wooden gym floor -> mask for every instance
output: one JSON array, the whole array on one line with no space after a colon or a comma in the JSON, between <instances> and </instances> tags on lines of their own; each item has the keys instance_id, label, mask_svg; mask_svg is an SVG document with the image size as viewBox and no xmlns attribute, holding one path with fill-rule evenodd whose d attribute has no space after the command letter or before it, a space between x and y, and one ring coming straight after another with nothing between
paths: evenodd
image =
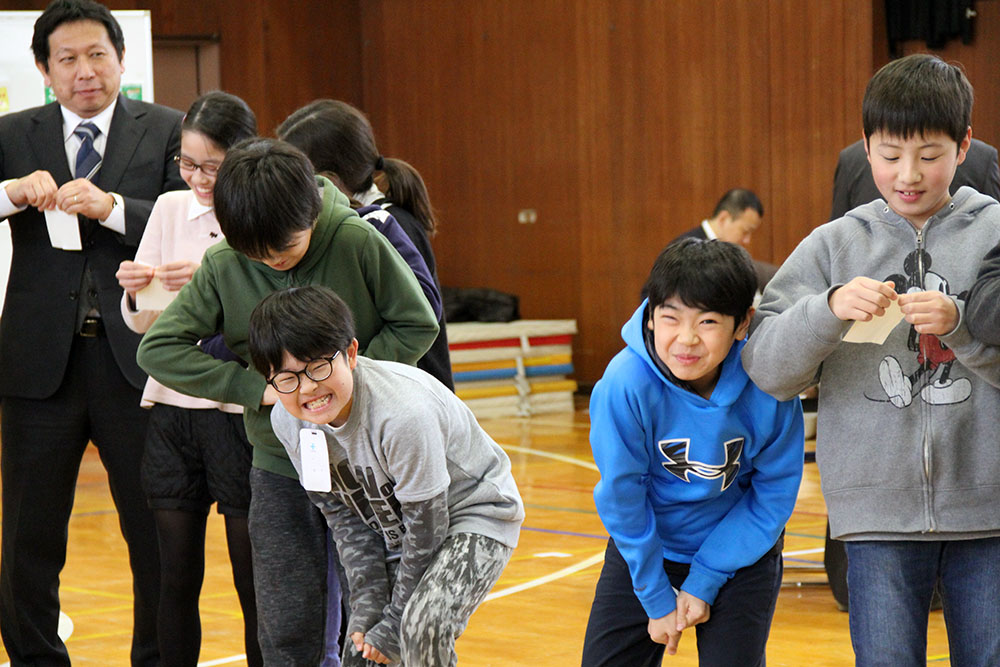
<instances>
[{"instance_id":1,"label":"wooden gym floor","mask_svg":"<svg viewBox=\"0 0 1000 667\"><path fill-rule=\"evenodd\" d=\"M607 537L594 508L591 493L598 476L589 451L587 406L579 401L576 413L482 421L484 428L508 451L527 512L518 549L494 591L473 617L458 645L460 664L469 667L535 665L578 666L589 609ZM97 452L92 446L84 457L70 529L68 560L61 579L62 608L72 626L67 643L74 665L127 665L131 622L131 586L124 545ZM769 665L801 667L845 666L854 664L846 614L837 610L821 567L825 514L816 466L808 463L796 510L788 524L785 546L785 575L767 650ZM243 665L242 621L227 558L221 517L214 513L210 517L205 582L201 598L203 637L200 665ZM948 648L941 612L933 612L929 632L928 665L949 665ZM697 665L694 636L686 632L677 656L665 658L664 664L685 667ZM8 661L6 653L0 649L0 666Z\"/></svg>"}]
</instances>

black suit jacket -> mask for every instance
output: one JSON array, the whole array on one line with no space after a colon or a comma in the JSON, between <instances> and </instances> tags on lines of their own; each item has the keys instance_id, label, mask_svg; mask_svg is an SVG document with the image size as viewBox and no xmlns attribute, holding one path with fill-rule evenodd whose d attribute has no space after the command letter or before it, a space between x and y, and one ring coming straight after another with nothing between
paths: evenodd
<instances>
[{"instance_id":1,"label":"black suit jacket","mask_svg":"<svg viewBox=\"0 0 1000 667\"><path fill-rule=\"evenodd\" d=\"M708 240L708 236L701 225L681 234L673 240L676 241L685 238L693 238L701 240Z\"/></svg>"},{"instance_id":2,"label":"black suit jacket","mask_svg":"<svg viewBox=\"0 0 1000 667\"><path fill-rule=\"evenodd\" d=\"M834 177L833 198L830 220L838 219L857 206L882 198L875 184L862 139L840 151ZM973 138L965 160L959 165L950 188L953 195L960 186L967 185L1000 201L1000 169L997 148Z\"/></svg>"},{"instance_id":3,"label":"black suit jacket","mask_svg":"<svg viewBox=\"0 0 1000 667\"><path fill-rule=\"evenodd\" d=\"M89 265L98 294L99 307L116 362L127 379L139 389L146 379L134 358L140 337L125 326L120 313L121 289L114 275L121 261L133 258L155 199L165 191L185 188L173 159L180 149L180 112L162 106L130 100L119 96L109 129L101 169L92 181L102 190L122 195L125 207L126 233L122 235L89 221L81 223L83 251L64 251L51 247L43 213L32 207L9 217L13 249L7 292L0 324L0 395L39 399L51 396L62 382L75 332L84 265ZM40 168L49 171L59 186L73 179L64 148L61 111L57 102L0 117L0 181L22 177Z\"/></svg>"}]
</instances>

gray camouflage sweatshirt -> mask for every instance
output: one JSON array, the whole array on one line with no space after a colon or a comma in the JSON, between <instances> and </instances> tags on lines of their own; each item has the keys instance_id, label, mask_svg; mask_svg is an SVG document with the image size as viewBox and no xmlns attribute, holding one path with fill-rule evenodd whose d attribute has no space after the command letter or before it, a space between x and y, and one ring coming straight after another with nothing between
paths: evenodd
<instances>
[{"instance_id":1,"label":"gray camouflage sweatshirt","mask_svg":"<svg viewBox=\"0 0 1000 667\"><path fill-rule=\"evenodd\" d=\"M844 539L924 540L957 539L1000 535L1000 443L997 432L1000 419L1000 351L971 337L964 318L964 298L974 281L980 258L1000 241L1000 204L966 186L919 230L880 200L855 208L844 217L819 227L800 243L767 286L742 356L746 371L760 388L783 400L821 379L817 435L817 459L833 537ZM897 292L940 290L955 299L961 319L956 329L944 336L920 335L903 319L882 345L842 343L841 339L853 323L839 320L827 305L830 291L859 275L895 282Z\"/></svg>"},{"instance_id":2,"label":"gray camouflage sweatshirt","mask_svg":"<svg viewBox=\"0 0 1000 667\"><path fill-rule=\"evenodd\" d=\"M271 424L301 479L300 428L319 429L324 433L329 454L332 491L327 493L307 492L328 520L349 583L351 612L346 635L362 631L367 641L392 658L398 657L400 623L405 606L437 550L448 536L464 533L481 534L514 549L525 513L507 455L480 426L469 408L439 381L423 371L400 363L373 360L360 356L353 375L353 400L350 415L343 426L316 425L296 419L279 403L271 412Z\"/></svg>"}]
</instances>

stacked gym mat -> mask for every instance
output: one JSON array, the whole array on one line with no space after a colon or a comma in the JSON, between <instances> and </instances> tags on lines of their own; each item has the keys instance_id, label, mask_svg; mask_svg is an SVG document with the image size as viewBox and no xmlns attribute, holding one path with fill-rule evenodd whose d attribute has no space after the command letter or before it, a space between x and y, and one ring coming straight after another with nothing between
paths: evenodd
<instances>
[{"instance_id":1,"label":"stacked gym mat","mask_svg":"<svg viewBox=\"0 0 1000 667\"><path fill-rule=\"evenodd\" d=\"M576 320L516 320L511 322L495 323L467 322L447 324L447 333L456 393L473 411L478 418L528 415L573 410L573 394L577 387L576 382L568 377L573 374L572 353L572 337L577 331Z\"/></svg>"}]
</instances>

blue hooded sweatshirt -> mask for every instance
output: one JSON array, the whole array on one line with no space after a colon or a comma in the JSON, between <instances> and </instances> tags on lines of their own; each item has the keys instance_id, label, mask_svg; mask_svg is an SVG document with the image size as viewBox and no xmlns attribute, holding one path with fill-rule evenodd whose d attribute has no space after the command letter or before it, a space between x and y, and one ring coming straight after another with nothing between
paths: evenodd
<instances>
[{"instance_id":1,"label":"blue hooded sweatshirt","mask_svg":"<svg viewBox=\"0 0 1000 667\"><path fill-rule=\"evenodd\" d=\"M612 359L592 393L590 405L592 451L602 477L594 489L595 505L605 526L628 565L635 592L650 618L660 618L676 610L676 597L663 567L663 559L692 564L681 589L711 605L721 587L741 568L754 564L775 545L794 507L803 469L803 420L798 398L781 403L753 385L742 366L739 355L745 341L735 342L722 364L720 377L709 400L668 380L646 347L646 302L642 303L621 331L626 347Z\"/></svg>"}]
</instances>

